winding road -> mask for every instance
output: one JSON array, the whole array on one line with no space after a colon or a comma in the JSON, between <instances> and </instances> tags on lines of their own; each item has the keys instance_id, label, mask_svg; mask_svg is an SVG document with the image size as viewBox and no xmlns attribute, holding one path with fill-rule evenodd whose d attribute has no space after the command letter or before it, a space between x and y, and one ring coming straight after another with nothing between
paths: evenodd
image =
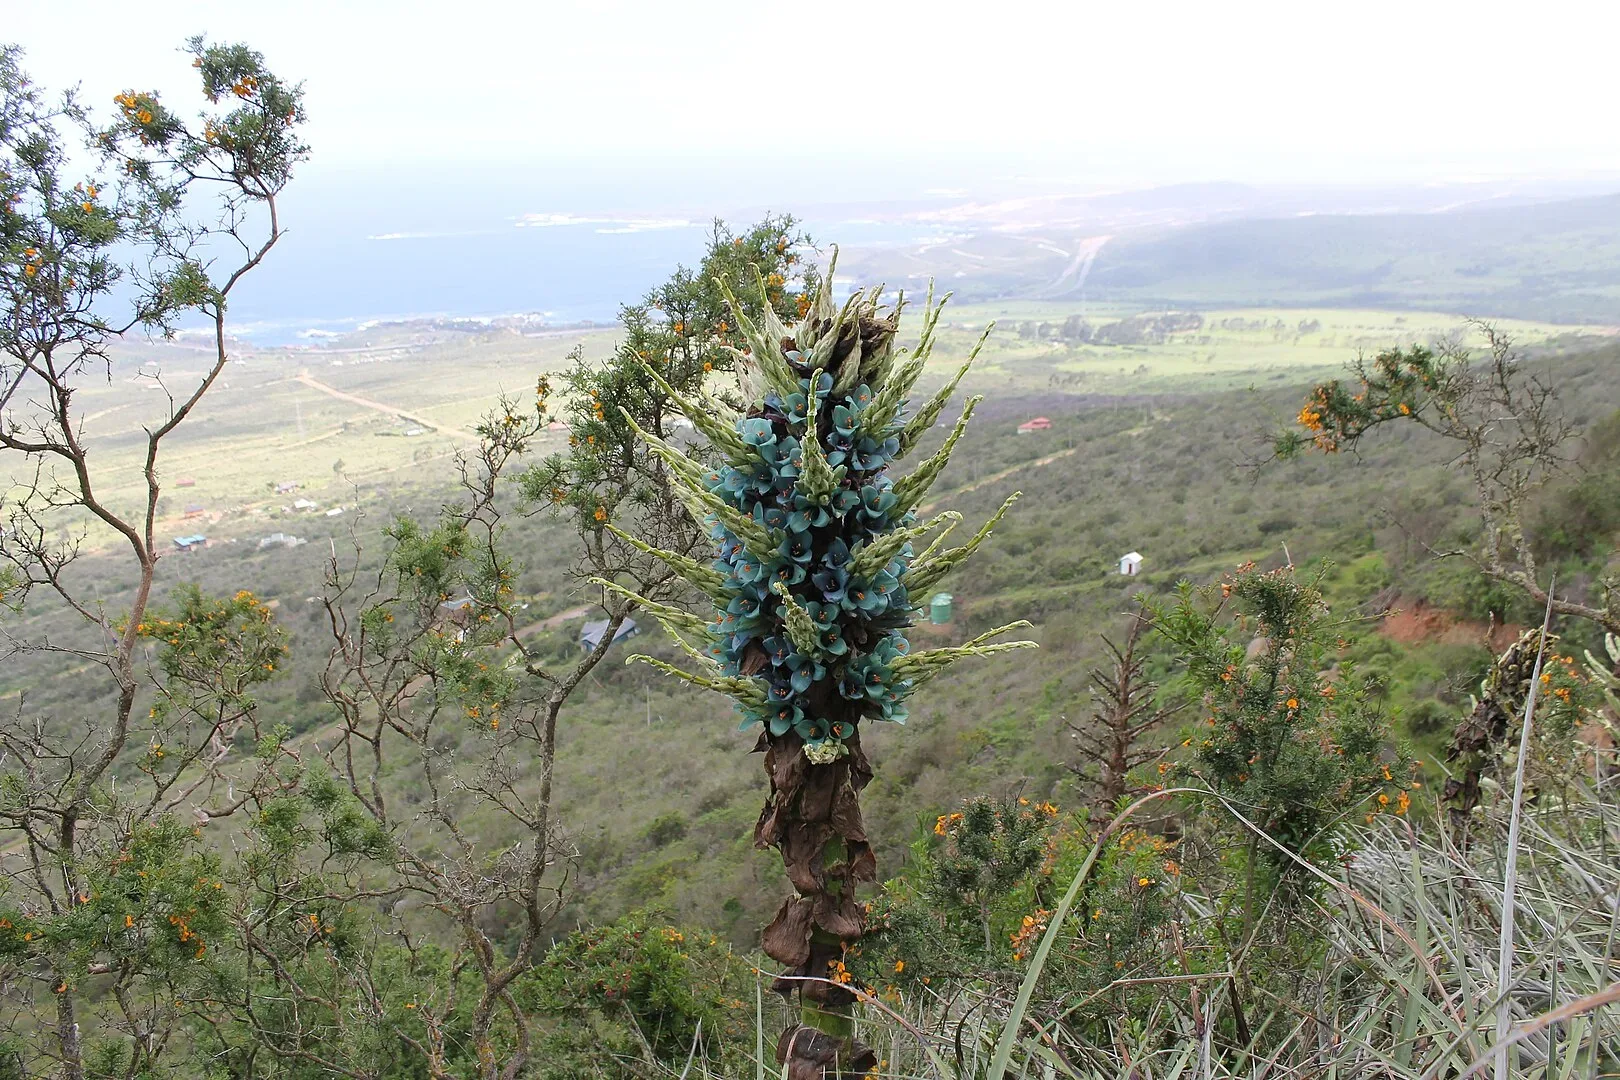
<instances>
[{"instance_id":1,"label":"winding road","mask_svg":"<svg viewBox=\"0 0 1620 1080\"><path fill-rule=\"evenodd\" d=\"M1042 298L1052 298L1081 290L1097 255L1111 236L1104 235L1087 238L1080 243L1071 261L1062 274L1037 295Z\"/></svg>"}]
</instances>

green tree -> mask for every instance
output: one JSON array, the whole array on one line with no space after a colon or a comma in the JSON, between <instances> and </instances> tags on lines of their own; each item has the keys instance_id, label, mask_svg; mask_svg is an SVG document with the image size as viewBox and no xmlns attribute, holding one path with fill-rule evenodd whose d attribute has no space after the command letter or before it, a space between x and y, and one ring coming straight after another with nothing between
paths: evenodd
<instances>
[{"instance_id":1,"label":"green tree","mask_svg":"<svg viewBox=\"0 0 1620 1080\"><path fill-rule=\"evenodd\" d=\"M71 93L53 101L24 75L16 47L0 48L0 451L28 481L12 489L0 546L6 603L14 607L44 595L77 617L82 635L72 642L8 639L8 648L51 650L106 687L104 712L80 716L35 716L22 709L0 722L0 827L9 853L0 872L0 894L27 923L5 958L16 994L6 1004L42 1021L10 1025L25 1034L27 1068L78 1080L91 1068L148 1074L173 1039L183 997L206 969L219 926L215 866L193 841L202 821L238 810L216 770L221 748L258 725L250 688L274 671L282 648L250 596L224 602L182 593L172 615L152 611L163 450L227 369L227 307L238 286L280 240L279 197L303 157L301 89L276 77L245 45L209 45L200 37L187 43L208 107L198 128L149 91L120 92L111 120L102 124ZM166 405L144 430L141 497L120 501L91 450L76 391L111 371L113 348L133 335L168 332L195 318L210 326L214 342L203 374L178 384L160 379ZM115 613L82 592L70 568L86 543L111 543L128 565L134 594L128 611ZM72 131L88 140L86 156L71 151Z\"/></svg>"},{"instance_id":2,"label":"green tree","mask_svg":"<svg viewBox=\"0 0 1620 1080\"><path fill-rule=\"evenodd\" d=\"M1377 429L1391 424L1412 423L1440 437L1473 487L1479 524L1477 544L1436 555L1468 559L1485 577L1526 593L1538 611L1548 600L1535 533L1537 501L1543 491L1568 470L1577 432L1564 414L1555 385L1516 351L1509 336L1481 323L1487 347L1483 361L1461 346L1395 348L1380 353L1370 361L1360 358L1351 366L1350 380L1332 380L1315 387L1297 416L1297 427L1274 437L1274 452L1285 460L1312 448L1329 454L1354 449ZM1606 633L1620 632L1620 586L1612 541L1593 597L1553 597L1553 613L1590 622Z\"/></svg>"},{"instance_id":3,"label":"green tree","mask_svg":"<svg viewBox=\"0 0 1620 1080\"><path fill-rule=\"evenodd\" d=\"M720 281L743 345L731 353L739 368L741 412L699 387L679 392L648 362L644 369L708 442L696 458L636 423L637 434L669 468L672 490L705 525L717 548L713 562L655 546L649 552L713 605L709 618L648 598L640 599L697 667L693 672L644 655L635 658L738 701L745 729L756 727L772 794L754 832L756 846L777 848L795 890L763 933L764 951L787 967L776 986L801 995L801 1022L781 1034L776 1055L794 1076L866 1070L877 1058L854 1039L850 1013L856 996L842 959L863 934L864 914L855 889L875 879L876 863L860 817L859 794L873 774L859 737L862 722L905 722L904 698L953 661L1032 643L985 644L1005 626L958 647L911 653L904 631L913 617L912 593L921 596L979 547L1007 505L965 545L946 550L943 540L960 516L951 511L919 524L914 512L949 459L977 402L972 398L945 444L905 477L893 478L890 468L930 430L970 364L906 418L907 399L927 364L942 306L925 305L921 341L909 356L895 349L899 313L879 307L880 288L855 293L841 308L833 301L830 269L790 327L775 310L772 278L756 274L757 316Z\"/></svg>"}]
</instances>

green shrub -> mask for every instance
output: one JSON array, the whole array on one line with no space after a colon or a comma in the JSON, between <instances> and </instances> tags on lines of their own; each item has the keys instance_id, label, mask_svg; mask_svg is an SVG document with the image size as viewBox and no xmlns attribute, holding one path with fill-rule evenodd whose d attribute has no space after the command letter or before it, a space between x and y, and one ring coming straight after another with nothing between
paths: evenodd
<instances>
[{"instance_id":1,"label":"green shrub","mask_svg":"<svg viewBox=\"0 0 1620 1080\"><path fill-rule=\"evenodd\" d=\"M617 1063L625 1054L638 1055L643 1045L659 1061L680 1066L697 1047L711 1064L722 1064L751 1028L754 1017L752 968L714 934L678 929L649 912L637 912L606 926L578 931L559 942L516 990L523 1009L556 1020L539 1076L560 1079L584 1075L638 1076Z\"/></svg>"}]
</instances>

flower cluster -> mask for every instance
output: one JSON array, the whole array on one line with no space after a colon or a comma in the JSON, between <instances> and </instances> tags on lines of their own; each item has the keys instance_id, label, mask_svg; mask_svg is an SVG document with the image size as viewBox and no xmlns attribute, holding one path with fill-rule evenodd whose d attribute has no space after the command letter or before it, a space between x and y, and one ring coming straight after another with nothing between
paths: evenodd
<instances>
[{"instance_id":1,"label":"flower cluster","mask_svg":"<svg viewBox=\"0 0 1620 1080\"><path fill-rule=\"evenodd\" d=\"M1022 961L1028 954L1046 931L1051 912L1044 908L1039 908L1034 913L1023 916L1017 929L1008 936L1013 949L1012 957L1016 961Z\"/></svg>"},{"instance_id":2,"label":"flower cluster","mask_svg":"<svg viewBox=\"0 0 1620 1080\"><path fill-rule=\"evenodd\" d=\"M1274 448L1279 457L1293 457L1308 444L1324 453L1335 453L1347 445L1353 445L1369 428L1394 419L1420 417L1439 407L1438 402L1456 377L1452 359L1420 345L1404 350L1398 348L1382 352L1368 364L1357 363L1354 384L1335 379L1315 387L1295 418L1302 431L1280 434Z\"/></svg>"},{"instance_id":3,"label":"flower cluster","mask_svg":"<svg viewBox=\"0 0 1620 1080\"><path fill-rule=\"evenodd\" d=\"M961 517L952 511L919 523L915 510L951 454L978 399L971 399L943 447L904 478L894 479L890 469L935 422L973 357L945 388L907 418L907 394L926 364L941 309L929 300L920 345L908 355L894 348L899 312L879 309L880 288L854 295L840 310L831 303L830 272L799 323L789 330L768 302L757 325L726 288L732 316L747 348L733 351L751 407L741 416L700 388L687 398L648 364L644 369L711 444L716 462L707 469L652 434L637 432L669 466L678 496L705 523L717 549L710 563L632 543L663 560L713 601L712 618L641 601L704 668L696 675L646 657L634 657L738 700L745 728L761 724L773 739L795 734L812 763L825 764L843 757L861 719L904 723L906 695L954 659L1024 646L1030 643L984 644L999 628L962 646L912 654L905 632L913 618L913 600L977 548L1012 500L965 546L945 550L943 538ZM919 553L914 544L931 532L934 541ZM760 279L761 294L768 296L773 283Z\"/></svg>"},{"instance_id":4,"label":"flower cluster","mask_svg":"<svg viewBox=\"0 0 1620 1080\"><path fill-rule=\"evenodd\" d=\"M780 539L766 550L753 549L716 517L710 520L726 604L707 627L713 638L708 653L733 677L763 651L766 700L745 707L746 724L763 723L777 737L792 729L811 747L853 735L855 717L831 719L811 708L811 690L834 686L855 715L903 723L907 715L901 700L910 683L895 674L895 661L910 652L904 629L911 623L911 606L904 580L914 554L908 542L886 560L854 561L853 552L871 550L878 539L914 521L911 510L897 516L898 499L887 471L900 446L895 423L875 433L862 428L862 415L874 396L866 384L834 395L832 374L809 369L802 351L790 348L783 355L797 377L795 392L766 394L760 415L741 420L737 432L753 459L724 464L705 475L705 488ZM813 440L838 482L822 492L800 488L807 440ZM824 413L830 422L818 425L811 417Z\"/></svg>"},{"instance_id":5,"label":"flower cluster","mask_svg":"<svg viewBox=\"0 0 1620 1080\"><path fill-rule=\"evenodd\" d=\"M114 101L120 108L126 119L139 126L150 125L154 120L157 107L155 95L127 91L115 96Z\"/></svg>"}]
</instances>

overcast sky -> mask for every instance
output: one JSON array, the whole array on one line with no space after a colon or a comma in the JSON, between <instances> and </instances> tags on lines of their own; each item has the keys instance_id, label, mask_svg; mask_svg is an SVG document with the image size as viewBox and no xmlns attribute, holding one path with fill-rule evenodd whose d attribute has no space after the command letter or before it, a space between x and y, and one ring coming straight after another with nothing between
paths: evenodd
<instances>
[{"instance_id":1,"label":"overcast sky","mask_svg":"<svg viewBox=\"0 0 1620 1080\"><path fill-rule=\"evenodd\" d=\"M455 163L517 168L584 159L686 162L685 168L841 170L944 166L1049 170L1102 180L1429 180L1477 174L1567 174L1620 171L1620 92L1614 75L1620 6L1612 3L1357 2L988 2L552 2L308 0L13 3L0 23L0 35L26 47L25 65L47 86L82 82L88 100L100 106L124 88L157 88L176 105L194 92L178 43L192 32L247 42L264 52L275 71L306 81L310 139L322 170Z\"/></svg>"}]
</instances>

